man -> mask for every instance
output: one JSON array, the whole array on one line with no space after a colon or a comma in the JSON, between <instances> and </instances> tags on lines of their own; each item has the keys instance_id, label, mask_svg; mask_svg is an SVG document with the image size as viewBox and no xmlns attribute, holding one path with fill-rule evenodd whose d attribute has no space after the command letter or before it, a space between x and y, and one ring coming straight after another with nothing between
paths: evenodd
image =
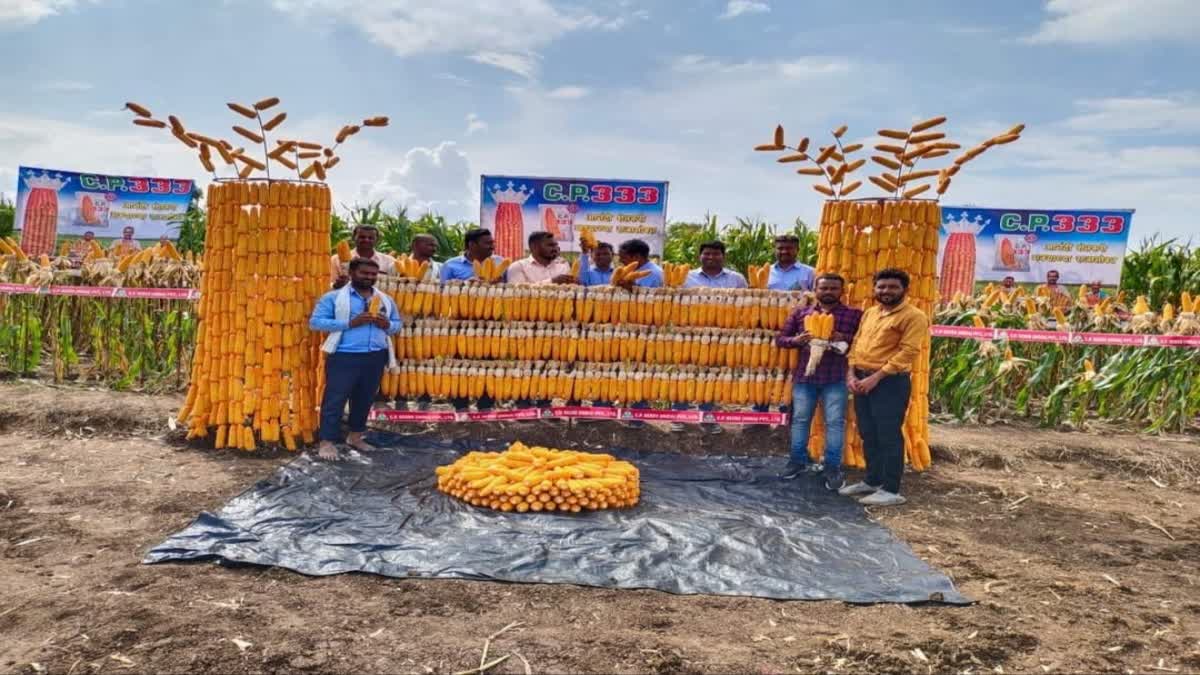
<instances>
[{"instance_id":1,"label":"man","mask_svg":"<svg viewBox=\"0 0 1200 675\"><path fill-rule=\"evenodd\" d=\"M337 459L336 445L341 439L340 429L342 414L348 399L350 404L347 444L361 451L370 451L375 449L363 440L367 418L385 368L396 365L390 337L401 329L401 321L394 302L385 294L374 289L379 273L379 264L372 259L356 258L348 264L349 284L328 292L319 299L310 319L310 329L329 334L321 349L326 353L324 396L321 405L318 456L326 460ZM379 294L380 308L377 313L368 312L374 294Z\"/></svg>"},{"instance_id":2,"label":"man","mask_svg":"<svg viewBox=\"0 0 1200 675\"><path fill-rule=\"evenodd\" d=\"M579 283L585 286L601 286L608 285L611 281L614 252L613 246L606 242L598 242L593 251L582 247Z\"/></svg>"},{"instance_id":3,"label":"man","mask_svg":"<svg viewBox=\"0 0 1200 675\"><path fill-rule=\"evenodd\" d=\"M530 234L527 241L530 253L529 257L512 263L507 272L507 282L512 283L543 284L561 284L572 283L576 280L571 274L571 264L560 256L560 245L550 232L536 231Z\"/></svg>"},{"instance_id":4,"label":"man","mask_svg":"<svg viewBox=\"0 0 1200 675\"><path fill-rule=\"evenodd\" d=\"M815 270L811 267L797 262L799 239L796 235L785 234L777 236L774 240L774 245L776 262L771 267L769 272L767 288L772 290L791 291L805 291L812 290L814 280Z\"/></svg>"},{"instance_id":5,"label":"man","mask_svg":"<svg viewBox=\"0 0 1200 675\"><path fill-rule=\"evenodd\" d=\"M874 274L874 294L877 304L867 309L863 316L850 353L847 385L854 398L858 429L863 442L867 471L864 479L838 491L843 496L862 496L858 501L864 505L887 506L903 504L906 500L899 494L904 462L904 443L902 428L911 392L911 370L930 331L928 319L923 312L904 300L911 279L903 270L887 268Z\"/></svg>"},{"instance_id":6,"label":"man","mask_svg":"<svg viewBox=\"0 0 1200 675\"><path fill-rule=\"evenodd\" d=\"M1067 289L1058 283L1060 276L1058 270L1051 270L1047 272L1046 283L1038 287L1035 291L1037 295L1049 298L1052 306L1061 309L1065 309L1071 306L1074 301Z\"/></svg>"},{"instance_id":7,"label":"man","mask_svg":"<svg viewBox=\"0 0 1200 675\"><path fill-rule=\"evenodd\" d=\"M126 226L123 230L121 239L114 243L110 249L113 256L120 257L140 251L141 247L140 243L134 239L135 229L131 226Z\"/></svg>"},{"instance_id":8,"label":"man","mask_svg":"<svg viewBox=\"0 0 1200 675\"><path fill-rule=\"evenodd\" d=\"M465 254L448 260L441 266L440 277L442 282L457 280L472 280L476 279L472 262L482 262L490 258L496 263L502 262L502 258L494 255L495 243L492 233L488 229L476 228L467 231L464 236ZM499 280L504 281L507 276L507 272Z\"/></svg>"},{"instance_id":9,"label":"man","mask_svg":"<svg viewBox=\"0 0 1200 675\"><path fill-rule=\"evenodd\" d=\"M664 281L661 266L649 260L650 248L646 242L640 239L630 239L620 244L618 248L618 257L622 266L638 263L634 271L648 271L650 274L633 282L627 282L622 285L628 289L635 285L646 288L658 288L663 286Z\"/></svg>"},{"instance_id":10,"label":"man","mask_svg":"<svg viewBox=\"0 0 1200 675\"><path fill-rule=\"evenodd\" d=\"M1011 293L1015 291L1016 285L1015 278L1012 276L1005 276L1002 281L1002 289L1007 293Z\"/></svg>"},{"instance_id":11,"label":"man","mask_svg":"<svg viewBox=\"0 0 1200 675\"><path fill-rule=\"evenodd\" d=\"M701 244L699 249L700 269L690 271L684 283L684 288L748 288L747 280L740 273L724 268L726 245L720 241L709 241ZM722 430L718 424L702 424L701 429L712 434L719 434ZM686 403L674 403L671 408L675 410L687 410L690 406ZM674 432L684 431L684 425L680 423L672 423L670 429ZM715 410L715 404L702 404L698 407L703 411Z\"/></svg>"},{"instance_id":12,"label":"man","mask_svg":"<svg viewBox=\"0 0 1200 675\"><path fill-rule=\"evenodd\" d=\"M684 284L684 288L747 288L748 284L744 276L738 272L724 268L726 245L720 241L709 241L701 244L699 250L700 268L689 272Z\"/></svg>"},{"instance_id":13,"label":"man","mask_svg":"<svg viewBox=\"0 0 1200 675\"><path fill-rule=\"evenodd\" d=\"M371 225L358 225L352 231L351 237L356 247L352 252L352 258L360 258L375 261L379 274L394 274L395 260L392 256L375 250L375 246L378 240L378 229ZM341 263L337 254L332 254L330 262L331 281L333 289L340 289L350 281L347 264Z\"/></svg>"},{"instance_id":14,"label":"man","mask_svg":"<svg viewBox=\"0 0 1200 675\"><path fill-rule=\"evenodd\" d=\"M1093 307L1097 305L1109 296L1107 292L1103 291L1100 281L1091 281L1088 286L1088 291L1086 294L1086 301L1089 306Z\"/></svg>"},{"instance_id":15,"label":"man","mask_svg":"<svg viewBox=\"0 0 1200 675\"><path fill-rule=\"evenodd\" d=\"M92 250L92 246L95 236L93 231L86 231L81 238L73 242L69 250L68 255L74 262L78 262L88 255Z\"/></svg>"},{"instance_id":16,"label":"man","mask_svg":"<svg viewBox=\"0 0 1200 675\"><path fill-rule=\"evenodd\" d=\"M416 234L412 239L410 257L418 263L429 262L429 267L421 281L439 281L442 263L432 259L437 252L438 244L436 238L428 233Z\"/></svg>"},{"instance_id":17,"label":"man","mask_svg":"<svg viewBox=\"0 0 1200 675\"><path fill-rule=\"evenodd\" d=\"M842 303L845 281L837 274L827 273L816 277L816 296L818 304L810 307L799 306L790 314L776 340L778 347L799 349L797 366L793 376L793 409L790 459L780 477L792 479L804 474L824 473L824 487L834 492L846 485L841 467L844 447L845 409L848 397L846 382L848 367L847 356L827 347L812 375L805 375L810 353L809 345L811 337L804 329L804 317L814 313L830 314L835 318L831 342L845 342L852 345L862 317L861 310L848 307ZM810 463L808 451L811 423L818 401L821 405L825 426L825 442L823 463Z\"/></svg>"}]
</instances>

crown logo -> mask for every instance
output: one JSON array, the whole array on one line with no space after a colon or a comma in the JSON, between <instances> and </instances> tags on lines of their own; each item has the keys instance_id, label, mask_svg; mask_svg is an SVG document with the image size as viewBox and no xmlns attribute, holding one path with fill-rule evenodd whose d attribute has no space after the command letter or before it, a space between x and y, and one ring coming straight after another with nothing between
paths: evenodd
<instances>
[{"instance_id":1,"label":"crown logo","mask_svg":"<svg viewBox=\"0 0 1200 675\"><path fill-rule=\"evenodd\" d=\"M64 179L60 173L56 173L53 178L44 169L39 177L33 170L28 170L24 178L26 185L31 189L48 189L56 192L72 180L69 177Z\"/></svg>"},{"instance_id":2,"label":"crown logo","mask_svg":"<svg viewBox=\"0 0 1200 675\"><path fill-rule=\"evenodd\" d=\"M521 185L519 190L514 190L514 183L508 180L507 189L502 190L499 184L493 185L490 191L496 203L510 203L522 205L528 200L532 193L525 185Z\"/></svg>"},{"instance_id":3,"label":"crown logo","mask_svg":"<svg viewBox=\"0 0 1200 675\"><path fill-rule=\"evenodd\" d=\"M973 221L969 219L967 212L960 212L959 220L955 221L952 214L947 217L943 226L948 234L961 233L966 233L974 236L983 230L992 221L988 220L983 220L981 216L977 214Z\"/></svg>"}]
</instances>

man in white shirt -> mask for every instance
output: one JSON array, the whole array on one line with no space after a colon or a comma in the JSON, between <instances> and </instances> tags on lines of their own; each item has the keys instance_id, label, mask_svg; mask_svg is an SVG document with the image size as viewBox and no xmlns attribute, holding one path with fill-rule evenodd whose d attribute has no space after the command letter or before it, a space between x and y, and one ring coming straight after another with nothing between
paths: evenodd
<instances>
[{"instance_id":1,"label":"man in white shirt","mask_svg":"<svg viewBox=\"0 0 1200 675\"><path fill-rule=\"evenodd\" d=\"M528 240L530 256L511 264L508 270L507 282L512 283L545 284L553 283L558 284L574 283L574 279L571 275L571 264L560 256L560 246L551 233L544 231L536 231L529 235Z\"/></svg>"},{"instance_id":2,"label":"man in white shirt","mask_svg":"<svg viewBox=\"0 0 1200 675\"><path fill-rule=\"evenodd\" d=\"M438 247L437 241L431 234L423 233L414 236L411 242L411 258L419 263L429 262L429 266L422 281L436 281L440 279L441 263L433 259Z\"/></svg>"},{"instance_id":3,"label":"man in white shirt","mask_svg":"<svg viewBox=\"0 0 1200 675\"><path fill-rule=\"evenodd\" d=\"M373 225L359 225L354 228L351 237L355 244L355 248L352 252L352 258L362 258L372 260L377 264L379 275L395 274L395 259L390 255L376 251L375 246L378 239L378 231ZM346 263L342 263L336 253L331 256L331 266L330 270L332 287L338 289L348 283L350 279Z\"/></svg>"}]
</instances>

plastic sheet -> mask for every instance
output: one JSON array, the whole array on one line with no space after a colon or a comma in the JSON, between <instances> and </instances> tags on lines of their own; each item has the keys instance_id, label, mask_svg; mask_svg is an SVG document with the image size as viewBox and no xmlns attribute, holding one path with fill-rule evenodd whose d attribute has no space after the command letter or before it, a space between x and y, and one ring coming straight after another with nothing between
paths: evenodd
<instances>
[{"instance_id":1,"label":"plastic sheet","mask_svg":"<svg viewBox=\"0 0 1200 675\"><path fill-rule=\"evenodd\" d=\"M203 513L188 527L150 550L144 562L203 560L277 566L312 576L364 571L393 577L434 577L656 589L672 593L752 596L780 599L831 599L857 603L916 602L968 603L945 576L926 565L884 527L868 519L858 504L824 490L814 478L786 481L776 478L783 458L694 457L675 454L614 450L606 451L635 463L641 470L642 501L632 509L575 514L497 512L468 505L435 491L434 467L452 462L469 447L430 439L382 434L372 438L382 451L327 463L305 454L232 500L216 514Z\"/></svg>"}]
</instances>

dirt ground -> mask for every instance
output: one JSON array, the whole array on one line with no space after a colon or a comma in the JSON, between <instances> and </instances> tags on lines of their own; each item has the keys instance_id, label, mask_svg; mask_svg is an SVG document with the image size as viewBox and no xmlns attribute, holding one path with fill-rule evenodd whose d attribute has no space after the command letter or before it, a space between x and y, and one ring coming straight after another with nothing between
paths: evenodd
<instances>
[{"instance_id":1,"label":"dirt ground","mask_svg":"<svg viewBox=\"0 0 1200 675\"><path fill-rule=\"evenodd\" d=\"M852 606L835 602L788 602L571 587L440 580L397 580L365 575L312 578L281 570L194 564L148 566L138 563L146 550L205 510L213 510L288 459L289 455L218 452L188 446L165 426L179 399L8 382L0 385L0 672L98 673L152 672L463 672L504 657L490 672L1085 672L1200 672L1200 442L1195 438L1052 432L1026 428L935 426L934 469L905 479L909 506L873 514L978 602L971 606ZM773 453L784 451L783 430L755 429L712 437L628 431L608 423L570 427L531 424L453 428L454 434L486 434L555 443L608 443L694 452Z\"/></svg>"}]
</instances>

